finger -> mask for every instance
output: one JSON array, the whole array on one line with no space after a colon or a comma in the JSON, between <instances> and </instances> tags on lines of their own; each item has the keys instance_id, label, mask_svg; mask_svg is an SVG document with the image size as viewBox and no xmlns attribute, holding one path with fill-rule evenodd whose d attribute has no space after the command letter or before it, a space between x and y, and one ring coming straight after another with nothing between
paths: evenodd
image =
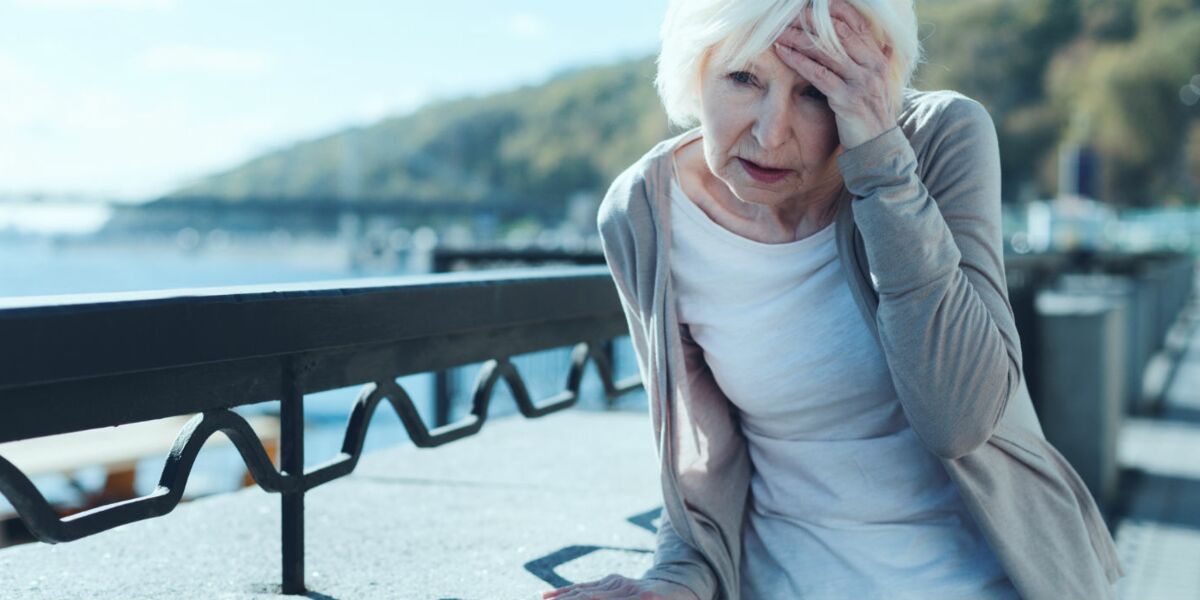
<instances>
[{"instance_id":1,"label":"finger","mask_svg":"<svg viewBox=\"0 0 1200 600\"><path fill-rule=\"evenodd\" d=\"M628 585L623 585L613 590L599 592L591 597L595 600L622 600L627 599L632 600L638 598L639 591L632 586Z\"/></svg>"},{"instance_id":2,"label":"finger","mask_svg":"<svg viewBox=\"0 0 1200 600\"><path fill-rule=\"evenodd\" d=\"M845 0L833 0L830 4L830 14L834 17L840 18L850 25L851 29L860 34L871 35L871 27L869 22L858 9Z\"/></svg>"},{"instance_id":3,"label":"finger","mask_svg":"<svg viewBox=\"0 0 1200 600\"><path fill-rule=\"evenodd\" d=\"M589 591L588 600L594 600L621 598L635 598L637 593L632 584L622 579L613 582L609 585Z\"/></svg>"},{"instance_id":4,"label":"finger","mask_svg":"<svg viewBox=\"0 0 1200 600\"><path fill-rule=\"evenodd\" d=\"M876 55L870 54L865 41L844 22L836 19L832 20L835 34L839 39L846 56L835 56L822 49L816 42L815 28L812 23L811 8L806 8L798 18L799 26L790 26L778 36L777 41L805 53L810 57L837 73L845 79L857 79L856 73L846 67L875 63ZM848 46L854 44L855 51L852 55ZM842 66L848 59L852 64Z\"/></svg>"},{"instance_id":5,"label":"finger","mask_svg":"<svg viewBox=\"0 0 1200 600\"><path fill-rule=\"evenodd\" d=\"M567 595L562 597L563 600L595 600L615 598L636 598L636 592L631 592L627 589L623 589L619 587L615 589L610 589L591 587L593 588L579 589L571 592Z\"/></svg>"},{"instance_id":6,"label":"finger","mask_svg":"<svg viewBox=\"0 0 1200 600\"><path fill-rule=\"evenodd\" d=\"M616 574L609 574L603 578L587 582L571 585L572 591L563 597L562 600L589 599L596 598L600 594L616 588L626 580L623 576Z\"/></svg>"},{"instance_id":7,"label":"finger","mask_svg":"<svg viewBox=\"0 0 1200 600\"><path fill-rule=\"evenodd\" d=\"M880 45L872 36L865 36L851 30L847 24L839 19L835 19L834 23L835 29L839 36L843 47L852 61L857 65L876 72L878 66L886 64L887 57Z\"/></svg>"},{"instance_id":8,"label":"finger","mask_svg":"<svg viewBox=\"0 0 1200 600\"><path fill-rule=\"evenodd\" d=\"M794 47L798 47L806 43L809 39L806 29L800 26L795 25L791 25L784 30L775 41Z\"/></svg>"},{"instance_id":9,"label":"finger","mask_svg":"<svg viewBox=\"0 0 1200 600\"><path fill-rule=\"evenodd\" d=\"M885 57L891 57L892 48L883 40L878 39L875 35L870 22L860 11L845 0L835 0L831 4L830 10L831 16L846 23L852 31L859 35L862 40L869 42L878 47Z\"/></svg>"},{"instance_id":10,"label":"finger","mask_svg":"<svg viewBox=\"0 0 1200 600\"><path fill-rule=\"evenodd\" d=\"M828 97L833 98L842 96L847 86L846 82L834 72L798 50L776 43L775 48L777 54L783 62L793 69L802 77Z\"/></svg>"},{"instance_id":11,"label":"finger","mask_svg":"<svg viewBox=\"0 0 1200 600\"><path fill-rule=\"evenodd\" d=\"M817 46L814 39L806 33L808 41L799 45L789 47L821 65L842 79L848 81L861 79L858 64L839 57L835 57Z\"/></svg>"},{"instance_id":12,"label":"finger","mask_svg":"<svg viewBox=\"0 0 1200 600\"><path fill-rule=\"evenodd\" d=\"M588 591L580 588L576 588L555 600L590 600L593 598L592 594Z\"/></svg>"},{"instance_id":13,"label":"finger","mask_svg":"<svg viewBox=\"0 0 1200 600\"><path fill-rule=\"evenodd\" d=\"M805 34L815 37L817 30L811 5L805 7L789 27L787 27L781 36L793 40L798 44L806 41Z\"/></svg>"},{"instance_id":14,"label":"finger","mask_svg":"<svg viewBox=\"0 0 1200 600\"><path fill-rule=\"evenodd\" d=\"M789 25L789 29L798 29L802 30L811 28L811 6L807 6L797 15Z\"/></svg>"},{"instance_id":15,"label":"finger","mask_svg":"<svg viewBox=\"0 0 1200 600\"><path fill-rule=\"evenodd\" d=\"M601 581L582 582L573 584L559 588L543 594L543 599L568 600L577 597L576 594L598 584Z\"/></svg>"},{"instance_id":16,"label":"finger","mask_svg":"<svg viewBox=\"0 0 1200 600\"><path fill-rule=\"evenodd\" d=\"M574 585L568 585L543 593L543 600L553 599L560 600L568 593L574 590L576 586Z\"/></svg>"}]
</instances>

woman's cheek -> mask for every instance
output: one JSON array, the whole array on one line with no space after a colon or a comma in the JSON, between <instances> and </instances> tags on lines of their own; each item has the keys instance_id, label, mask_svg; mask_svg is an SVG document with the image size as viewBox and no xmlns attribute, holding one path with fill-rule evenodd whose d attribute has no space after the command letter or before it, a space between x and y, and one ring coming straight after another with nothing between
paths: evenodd
<instances>
[{"instance_id":1,"label":"woman's cheek","mask_svg":"<svg viewBox=\"0 0 1200 600\"><path fill-rule=\"evenodd\" d=\"M830 115L822 115L811 121L813 125L809 131L811 135L805 135L808 154L812 156L825 157L831 155L835 150L839 142L839 136L837 131L835 119Z\"/></svg>"}]
</instances>

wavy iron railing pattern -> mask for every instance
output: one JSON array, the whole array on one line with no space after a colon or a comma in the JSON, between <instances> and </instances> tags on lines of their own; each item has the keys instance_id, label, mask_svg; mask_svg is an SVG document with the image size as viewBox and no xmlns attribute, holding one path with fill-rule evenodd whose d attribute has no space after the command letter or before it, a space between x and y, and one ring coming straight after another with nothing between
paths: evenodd
<instances>
[{"instance_id":1,"label":"wavy iron railing pattern","mask_svg":"<svg viewBox=\"0 0 1200 600\"><path fill-rule=\"evenodd\" d=\"M609 401L643 385L638 375L614 382L612 368L598 343L582 342L573 347L566 389L542 401L533 401L515 365L506 357L486 361L479 374L472 397L472 411L457 422L429 430L408 393L392 379L365 383L350 414L340 453L335 457L296 476L287 472L287 447L303 443L288 436L303 436L302 428L288 427L286 414L281 434L284 450L284 469L276 470L262 444L245 419L229 409L210 410L196 415L181 429L163 467L157 488L148 495L102 506L60 519L48 502L21 470L0 455L0 493L10 502L33 535L42 542L57 543L72 541L137 521L165 515L178 506L197 455L207 439L220 431L232 441L258 486L267 492L301 496L307 491L353 472L361 456L363 444L377 406L384 401L391 405L416 447L435 447L474 435L481 430L487 419L493 389L501 379L509 387L520 413L527 418L537 418L576 405L584 371L589 360L595 364ZM285 540L284 593L303 593L303 568L288 564L289 559L302 565L302 525L300 521L299 555L289 551Z\"/></svg>"}]
</instances>

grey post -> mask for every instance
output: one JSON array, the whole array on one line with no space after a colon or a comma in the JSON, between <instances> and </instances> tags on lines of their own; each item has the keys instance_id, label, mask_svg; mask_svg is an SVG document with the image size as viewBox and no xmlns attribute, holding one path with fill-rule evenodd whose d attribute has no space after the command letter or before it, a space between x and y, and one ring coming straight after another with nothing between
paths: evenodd
<instances>
[{"instance_id":1,"label":"grey post","mask_svg":"<svg viewBox=\"0 0 1200 600\"><path fill-rule=\"evenodd\" d=\"M1041 423L1047 438L1075 468L1101 507L1110 508L1115 497L1117 479L1116 444L1122 412L1121 396L1125 388L1125 304L1119 298L1052 291L1042 291L1036 301L1041 331L1041 358L1043 362Z\"/></svg>"}]
</instances>

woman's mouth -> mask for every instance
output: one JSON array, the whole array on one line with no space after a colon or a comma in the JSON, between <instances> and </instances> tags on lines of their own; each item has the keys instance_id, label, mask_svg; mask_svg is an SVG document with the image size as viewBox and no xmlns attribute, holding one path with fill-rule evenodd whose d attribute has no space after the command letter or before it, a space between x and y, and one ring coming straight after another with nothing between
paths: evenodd
<instances>
[{"instance_id":1,"label":"woman's mouth","mask_svg":"<svg viewBox=\"0 0 1200 600\"><path fill-rule=\"evenodd\" d=\"M766 167L745 159L739 157L738 160L742 167L751 177L757 181L765 183L774 183L788 176L793 171L786 169L778 169Z\"/></svg>"}]
</instances>

